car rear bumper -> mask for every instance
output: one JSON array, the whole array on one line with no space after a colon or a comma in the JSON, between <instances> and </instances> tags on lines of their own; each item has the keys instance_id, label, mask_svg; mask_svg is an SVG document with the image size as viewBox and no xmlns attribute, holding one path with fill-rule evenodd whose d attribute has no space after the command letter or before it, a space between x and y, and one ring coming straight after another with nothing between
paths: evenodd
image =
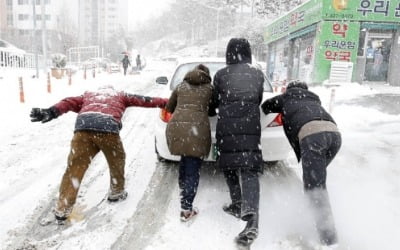
<instances>
[{"instance_id":1,"label":"car rear bumper","mask_svg":"<svg viewBox=\"0 0 400 250\"><path fill-rule=\"evenodd\" d=\"M272 128L269 128L263 131L261 139L263 159L265 162L276 161L284 160L288 158L289 154L292 150L290 145L284 134L282 127L276 127ZM165 135L165 124L160 123L156 125L159 126L156 130L155 137L155 144L156 150L161 158L173 161L180 161L180 156L171 155L168 148ZM215 140L215 136L213 133L212 138L212 142L213 144L210 150L209 156L203 160L207 161L215 161L216 156L216 152L214 150Z\"/></svg>"},{"instance_id":2,"label":"car rear bumper","mask_svg":"<svg viewBox=\"0 0 400 250\"><path fill-rule=\"evenodd\" d=\"M283 131L283 127L275 127L269 128L264 130L261 137L262 148L263 160L267 162L270 161L278 161L287 159L292 149Z\"/></svg>"}]
</instances>

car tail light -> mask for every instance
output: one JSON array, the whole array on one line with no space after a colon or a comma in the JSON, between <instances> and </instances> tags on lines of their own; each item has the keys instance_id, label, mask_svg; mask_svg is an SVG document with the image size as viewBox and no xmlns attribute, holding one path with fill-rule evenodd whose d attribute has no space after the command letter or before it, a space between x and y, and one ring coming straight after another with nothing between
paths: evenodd
<instances>
[{"instance_id":1,"label":"car tail light","mask_svg":"<svg viewBox=\"0 0 400 250\"><path fill-rule=\"evenodd\" d=\"M282 126L283 124L282 119L282 115L280 112L274 119L271 123L270 123L265 127L273 127Z\"/></svg>"},{"instance_id":2,"label":"car tail light","mask_svg":"<svg viewBox=\"0 0 400 250\"><path fill-rule=\"evenodd\" d=\"M172 113L169 112L165 109L161 109L160 114L160 119L164 122L168 123L172 117Z\"/></svg>"}]
</instances>

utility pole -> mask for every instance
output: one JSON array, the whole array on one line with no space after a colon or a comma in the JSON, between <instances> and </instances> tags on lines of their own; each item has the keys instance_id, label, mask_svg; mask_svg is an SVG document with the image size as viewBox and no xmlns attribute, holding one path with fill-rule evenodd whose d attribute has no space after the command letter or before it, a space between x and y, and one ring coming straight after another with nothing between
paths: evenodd
<instances>
[{"instance_id":1,"label":"utility pole","mask_svg":"<svg viewBox=\"0 0 400 250\"><path fill-rule=\"evenodd\" d=\"M45 1L43 0L41 2L41 10L42 28L42 41L43 59L43 70L45 75L47 72L47 49L46 24L46 17L45 12L46 14L45 5Z\"/></svg>"},{"instance_id":2,"label":"utility pole","mask_svg":"<svg viewBox=\"0 0 400 250\"><path fill-rule=\"evenodd\" d=\"M34 48L35 60L36 74L36 78L39 78L39 74L38 59L38 48L37 43L36 26L36 10L35 6L36 4L36 0L32 0L33 12L33 40Z\"/></svg>"},{"instance_id":3,"label":"utility pole","mask_svg":"<svg viewBox=\"0 0 400 250\"><path fill-rule=\"evenodd\" d=\"M251 18L255 17L254 16L254 1L256 0L252 0L251 7Z\"/></svg>"},{"instance_id":4,"label":"utility pole","mask_svg":"<svg viewBox=\"0 0 400 250\"><path fill-rule=\"evenodd\" d=\"M217 25L216 30L216 46L215 50L216 49L215 53L216 53L215 57L218 57L218 50L219 34L219 24L220 14L220 10L218 7L217 12L217 18L216 27Z\"/></svg>"}]
</instances>

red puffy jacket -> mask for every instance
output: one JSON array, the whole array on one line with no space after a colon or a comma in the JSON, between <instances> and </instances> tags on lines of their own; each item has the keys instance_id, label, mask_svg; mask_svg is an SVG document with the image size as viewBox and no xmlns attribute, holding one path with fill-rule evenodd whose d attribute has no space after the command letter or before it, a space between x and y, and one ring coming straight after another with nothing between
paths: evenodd
<instances>
[{"instance_id":1,"label":"red puffy jacket","mask_svg":"<svg viewBox=\"0 0 400 250\"><path fill-rule=\"evenodd\" d=\"M117 91L112 88L105 88L94 92L89 91L80 96L74 97L69 97L62 100L53 106L57 110L59 115L72 111L78 113L75 126L75 131L84 130L90 130L104 132L119 133L119 131L122 127L121 119L127 107L135 106L144 107L155 107L164 108L169 99L160 98L129 94L124 92Z\"/></svg>"}]
</instances>

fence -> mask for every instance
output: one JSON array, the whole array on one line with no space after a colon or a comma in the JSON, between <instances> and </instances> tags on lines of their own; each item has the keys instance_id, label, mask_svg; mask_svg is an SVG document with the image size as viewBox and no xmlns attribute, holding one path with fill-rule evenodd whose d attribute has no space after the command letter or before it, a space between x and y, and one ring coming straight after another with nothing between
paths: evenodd
<instances>
[{"instance_id":1,"label":"fence","mask_svg":"<svg viewBox=\"0 0 400 250\"><path fill-rule=\"evenodd\" d=\"M0 48L0 68L34 68L36 67L35 60L35 55L31 53L24 53L14 52L9 50L3 49ZM39 65L42 65L43 56L39 56Z\"/></svg>"}]
</instances>

